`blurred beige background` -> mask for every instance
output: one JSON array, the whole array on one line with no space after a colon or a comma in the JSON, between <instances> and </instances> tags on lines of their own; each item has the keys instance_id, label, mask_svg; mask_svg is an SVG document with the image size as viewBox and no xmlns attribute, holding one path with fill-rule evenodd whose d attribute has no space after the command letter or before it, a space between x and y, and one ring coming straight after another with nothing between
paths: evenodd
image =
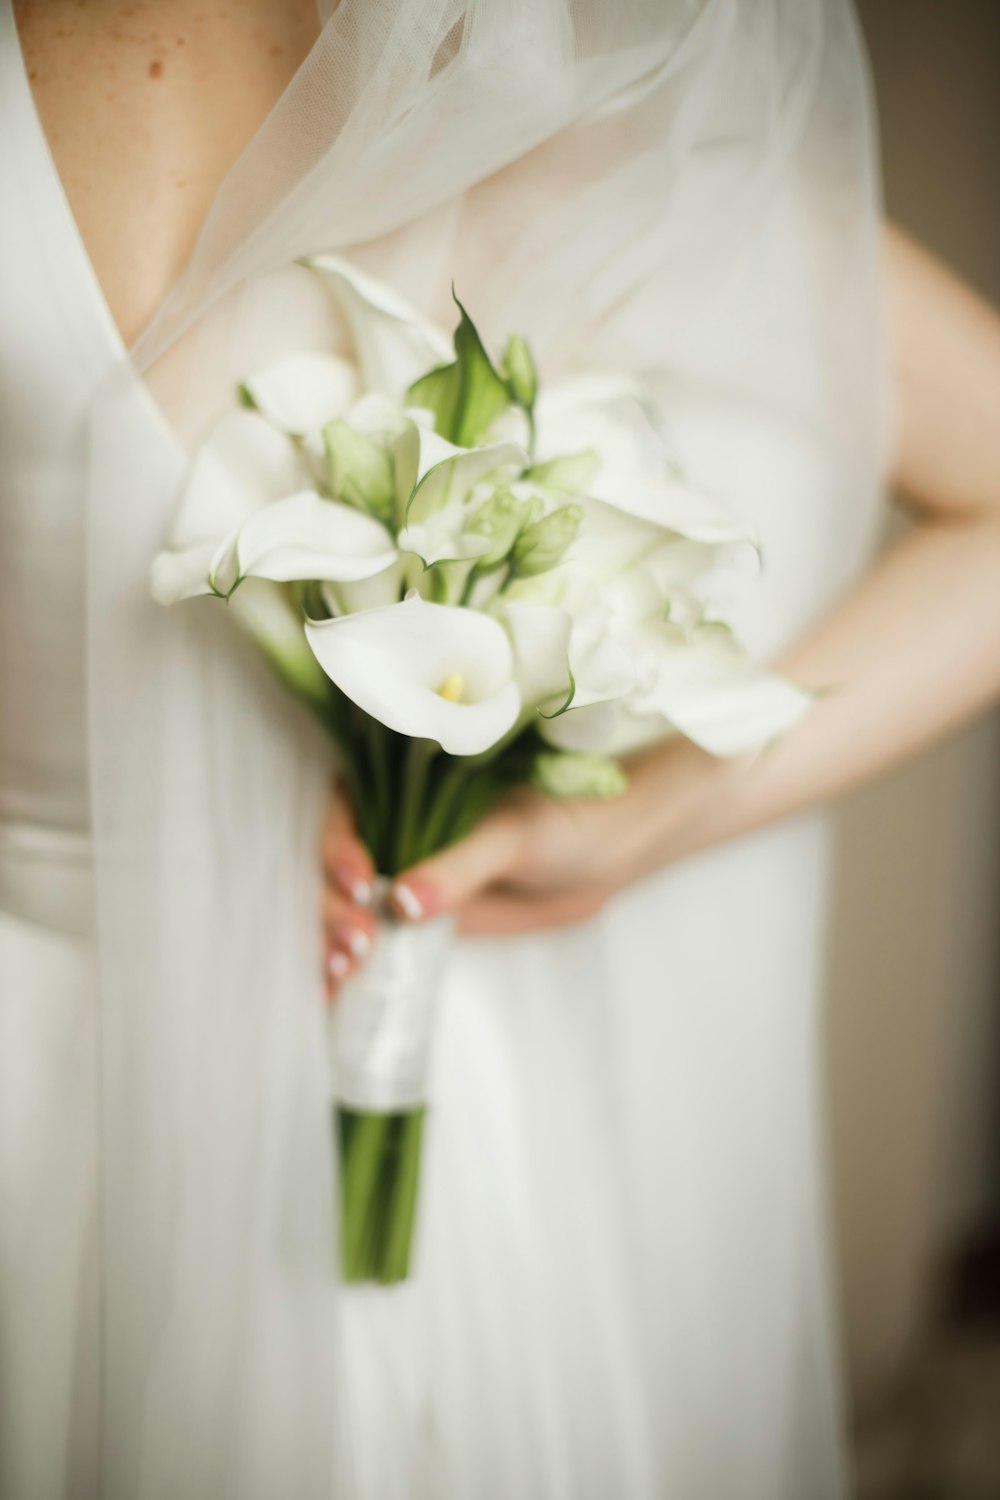
<instances>
[{"instance_id":1,"label":"blurred beige background","mask_svg":"<svg viewBox=\"0 0 1000 1500\"><path fill-rule=\"evenodd\" d=\"M841 854L835 892L828 1021L835 1198L848 1359L856 1404L861 1411L881 1397L902 1370L932 1312L936 1272L951 1251L1000 1206L1000 719L996 713L876 787L848 801L840 815ZM859 0L858 8L870 51L881 119L888 213L1000 305L1000 0Z\"/></svg>"}]
</instances>

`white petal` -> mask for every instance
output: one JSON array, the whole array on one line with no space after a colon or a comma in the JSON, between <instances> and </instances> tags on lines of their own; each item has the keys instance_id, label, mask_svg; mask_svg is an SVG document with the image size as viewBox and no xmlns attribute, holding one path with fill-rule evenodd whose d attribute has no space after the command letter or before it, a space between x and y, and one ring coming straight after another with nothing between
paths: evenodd
<instances>
[{"instance_id":1,"label":"white petal","mask_svg":"<svg viewBox=\"0 0 1000 1500\"><path fill-rule=\"evenodd\" d=\"M647 521L628 515L617 508L593 499L585 499L581 502L584 512L583 523L567 554L566 571L602 583L642 564L662 546L668 538L662 529Z\"/></svg>"},{"instance_id":2,"label":"white petal","mask_svg":"<svg viewBox=\"0 0 1000 1500\"><path fill-rule=\"evenodd\" d=\"M568 379L542 388L536 406L537 455L539 462L586 450L594 450L605 467L616 471L655 472L665 465L665 449L643 406L644 388L635 380L614 374L595 373Z\"/></svg>"},{"instance_id":3,"label":"white petal","mask_svg":"<svg viewBox=\"0 0 1000 1500\"><path fill-rule=\"evenodd\" d=\"M503 608L503 617L512 641L516 677L524 706L528 708L545 703L558 694L565 695L569 687L569 644L571 619L561 606L510 601Z\"/></svg>"},{"instance_id":4,"label":"white petal","mask_svg":"<svg viewBox=\"0 0 1000 1500\"><path fill-rule=\"evenodd\" d=\"M742 543L758 545L755 530L729 513L723 506L682 482L654 476L637 476L608 470L601 472L592 488L595 496L638 518L648 521L695 541L716 545Z\"/></svg>"},{"instance_id":5,"label":"white petal","mask_svg":"<svg viewBox=\"0 0 1000 1500\"><path fill-rule=\"evenodd\" d=\"M218 541L265 504L297 491L302 485L302 471L293 443L255 412L238 410L224 414L197 450L182 487L179 508L170 541L175 548L187 548L199 542Z\"/></svg>"},{"instance_id":6,"label":"white petal","mask_svg":"<svg viewBox=\"0 0 1000 1500\"><path fill-rule=\"evenodd\" d=\"M259 579L247 579L232 595L229 607L236 620L252 637L287 683L297 692L309 698L324 699L328 698L328 685L306 640L302 615L292 604L281 585Z\"/></svg>"},{"instance_id":7,"label":"white petal","mask_svg":"<svg viewBox=\"0 0 1000 1500\"><path fill-rule=\"evenodd\" d=\"M428 567L438 562L464 560L481 557L491 550L492 543L488 537L462 531L464 524L469 518L465 507L453 503L431 514L422 522L416 522L405 527L399 532L397 543L400 551L415 553Z\"/></svg>"},{"instance_id":8,"label":"white petal","mask_svg":"<svg viewBox=\"0 0 1000 1500\"><path fill-rule=\"evenodd\" d=\"M813 695L788 680L748 660L725 630L707 628L686 641L666 627L661 627L649 637L651 674L631 704L638 713L657 713L714 756L731 756L755 749L786 732L804 717L813 703Z\"/></svg>"},{"instance_id":9,"label":"white petal","mask_svg":"<svg viewBox=\"0 0 1000 1500\"><path fill-rule=\"evenodd\" d=\"M365 386L399 398L416 379L439 365L449 362L455 357L451 341L432 324L421 316L392 289L336 256L317 256L304 263L319 277L337 301L349 324Z\"/></svg>"},{"instance_id":10,"label":"white petal","mask_svg":"<svg viewBox=\"0 0 1000 1500\"><path fill-rule=\"evenodd\" d=\"M351 506L325 499L308 491L280 500L258 512L241 529L237 545L238 574L280 581L305 580L348 581L372 576L388 567L397 556L390 535L381 524Z\"/></svg>"},{"instance_id":11,"label":"white petal","mask_svg":"<svg viewBox=\"0 0 1000 1500\"><path fill-rule=\"evenodd\" d=\"M619 698L631 692L635 685L635 664L631 625L608 608L606 591L588 582L582 583L568 579L564 585L562 603L572 620L569 654L574 680L573 711L589 705Z\"/></svg>"},{"instance_id":12,"label":"white petal","mask_svg":"<svg viewBox=\"0 0 1000 1500\"><path fill-rule=\"evenodd\" d=\"M570 659L575 685L573 702L576 708L623 698L631 692L635 684L635 667L633 654L626 643L607 631L583 637L575 630L571 642Z\"/></svg>"},{"instance_id":13,"label":"white petal","mask_svg":"<svg viewBox=\"0 0 1000 1500\"><path fill-rule=\"evenodd\" d=\"M542 393L537 410L539 460L585 449L595 450L602 463L587 493L629 514L698 541L715 544L741 542L757 545L754 530L719 503L670 473L664 445L645 409L643 388L636 382L614 376L591 376L567 381Z\"/></svg>"},{"instance_id":14,"label":"white petal","mask_svg":"<svg viewBox=\"0 0 1000 1500\"><path fill-rule=\"evenodd\" d=\"M369 577L348 582L340 581L335 584L327 583L326 592L332 596L331 605L336 615L356 612L360 610L386 606L399 602L402 596L405 571L405 560L398 556L389 567Z\"/></svg>"},{"instance_id":15,"label":"white petal","mask_svg":"<svg viewBox=\"0 0 1000 1500\"><path fill-rule=\"evenodd\" d=\"M412 496L407 519L411 522L421 520L445 505L465 501L479 481L496 470L523 468L529 462L526 452L513 444L496 444L474 449L453 449L423 473ZM421 436L422 449L426 447L425 435Z\"/></svg>"},{"instance_id":16,"label":"white petal","mask_svg":"<svg viewBox=\"0 0 1000 1500\"><path fill-rule=\"evenodd\" d=\"M343 414L358 395L357 373L350 363L329 354L310 352L290 356L246 381L245 385L261 414L269 421L286 432L300 436L318 431L329 421Z\"/></svg>"},{"instance_id":17,"label":"white petal","mask_svg":"<svg viewBox=\"0 0 1000 1500\"><path fill-rule=\"evenodd\" d=\"M465 451L440 436L433 429L411 419L395 441L394 456L398 515L402 519L408 501L416 486L434 466Z\"/></svg>"},{"instance_id":18,"label":"white petal","mask_svg":"<svg viewBox=\"0 0 1000 1500\"><path fill-rule=\"evenodd\" d=\"M218 548L216 543L209 541L184 550L161 552L154 560L151 577L152 594L155 601L163 605L170 605L182 600L212 592L208 580Z\"/></svg>"},{"instance_id":19,"label":"white petal","mask_svg":"<svg viewBox=\"0 0 1000 1500\"><path fill-rule=\"evenodd\" d=\"M307 636L321 666L334 683L364 711L401 734L437 741L451 755L473 755L488 749L516 723L521 700L512 676L513 662L509 639L500 623L474 611L432 604L412 595L401 603L306 626ZM465 701L453 702L440 696L439 687L457 676L465 683Z\"/></svg>"},{"instance_id":20,"label":"white petal","mask_svg":"<svg viewBox=\"0 0 1000 1500\"><path fill-rule=\"evenodd\" d=\"M621 705L617 702L604 702L577 709L571 709L555 718L538 720L537 727L542 738L553 747L566 750L595 752L606 750L613 742L621 715Z\"/></svg>"}]
</instances>

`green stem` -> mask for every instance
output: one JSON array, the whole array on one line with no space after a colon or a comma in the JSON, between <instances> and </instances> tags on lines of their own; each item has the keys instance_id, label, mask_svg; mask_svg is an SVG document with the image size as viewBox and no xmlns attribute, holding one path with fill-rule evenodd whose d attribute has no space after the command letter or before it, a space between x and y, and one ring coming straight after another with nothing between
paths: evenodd
<instances>
[{"instance_id":1,"label":"green stem","mask_svg":"<svg viewBox=\"0 0 1000 1500\"><path fill-rule=\"evenodd\" d=\"M386 873L396 874L414 862L421 839L421 816L424 810L425 794L430 764L439 749L435 741L424 739L414 739L409 743L402 779L402 797L396 834L394 868Z\"/></svg>"},{"instance_id":2,"label":"green stem","mask_svg":"<svg viewBox=\"0 0 1000 1500\"><path fill-rule=\"evenodd\" d=\"M444 846L449 840L445 838L445 831L457 797L467 784L471 773L465 758L458 759L443 772L431 801L421 832L419 857L426 857Z\"/></svg>"},{"instance_id":3,"label":"green stem","mask_svg":"<svg viewBox=\"0 0 1000 1500\"><path fill-rule=\"evenodd\" d=\"M385 726L363 711L359 711L362 732L368 751L372 776L374 809L368 842L371 854L376 863L380 864L388 852L387 847L392 805L391 777L389 773L387 731Z\"/></svg>"},{"instance_id":4,"label":"green stem","mask_svg":"<svg viewBox=\"0 0 1000 1500\"><path fill-rule=\"evenodd\" d=\"M349 1130L343 1129L347 1122L342 1119L341 1138L344 1145L341 1169L343 1175L342 1196L342 1240L345 1280L363 1279L372 1256L372 1217L376 1202L376 1193L389 1125L387 1117L376 1113L344 1111L350 1122Z\"/></svg>"},{"instance_id":5,"label":"green stem","mask_svg":"<svg viewBox=\"0 0 1000 1500\"><path fill-rule=\"evenodd\" d=\"M424 1108L418 1108L401 1115L398 1119L399 1136L391 1196L391 1208L387 1228L380 1279L386 1282L405 1280L409 1273L410 1256L418 1192L424 1117Z\"/></svg>"}]
</instances>

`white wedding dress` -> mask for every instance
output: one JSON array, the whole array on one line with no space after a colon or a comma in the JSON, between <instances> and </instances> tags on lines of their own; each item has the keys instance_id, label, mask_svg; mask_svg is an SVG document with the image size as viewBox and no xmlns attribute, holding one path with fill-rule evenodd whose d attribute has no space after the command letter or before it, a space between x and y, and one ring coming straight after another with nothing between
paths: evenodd
<instances>
[{"instance_id":1,"label":"white wedding dress","mask_svg":"<svg viewBox=\"0 0 1000 1500\"><path fill-rule=\"evenodd\" d=\"M220 619L196 611L154 617L145 580L184 451L147 385L133 375L60 185L31 98L8 0L0 0L0 1360L0 1495L5 1500L411 1500L834 1500L845 1493L837 1352L829 1273L817 1019L822 983L827 821L802 817L645 881L586 927L513 941L461 943L443 996L413 1282L393 1291L337 1285L317 951L315 841L327 768L324 749ZM880 375L873 327L875 199L864 149L836 211L860 204L858 307L827 303L833 259L817 271L807 177L765 197L708 296L655 320L610 295L584 350L562 351L544 317L561 277L557 258L519 302L509 265L493 279L476 222L476 194L352 237L360 258L419 301L423 273L441 307L456 256L491 331L521 325L559 357L643 368L667 414L669 441L692 475L758 524L767 571L741 585L731 606L752 649L771 655L826 609L864 564L876 525ZM847 83L847 106L864 107L864 80L849 19L840 4L818 7ZM873 439L823 426L845 390L869 416ZM120 532L104 530L96 474L121 485ZM549 191L545 158L526 175L528 202ZM94 428L90 409L108 374L119 377ZM732 16L709 3L716 45ZM697 212L696 191L674 209Z\"/></svg>"}]
</instances>

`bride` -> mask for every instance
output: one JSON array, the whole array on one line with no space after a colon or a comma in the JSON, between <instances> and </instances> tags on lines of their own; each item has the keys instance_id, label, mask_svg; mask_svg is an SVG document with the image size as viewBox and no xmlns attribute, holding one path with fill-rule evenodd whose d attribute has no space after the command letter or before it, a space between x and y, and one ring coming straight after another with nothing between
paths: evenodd
<instances>
[{"instance_id":1,"label":"bride","mask_svg":"<svg viewBox=\"0 0 1000 1500\"><path fill-rule=\"evenodd\" d=\"M846 1491L816 1046L828 852L824 802L968 719L1000 690L1000 320L901 234L880 232L874 127L855 21L845 0L373 0L307 1L0 0L0 327L0 1459L3 1500L335 1500L644 1500L832 1500ZM567 808L521 793L464 840L399 878L394 897L408 921L454 908L464 931L443 998L415 1277L398 1289L341 1286L335 1274L322 1003L363 960L373 933L370 862L331 783L326 749L215 614L156 610L146 585L188 451L258 355L320 337L296 256L327 249L349 256L443 322L454 276L494 342L512 328L529 334L545 373L599 367L637 372L655 393L670 448L699 483L758 526L767 567L734 596L731 612L748 647L824 693L804 725L753 762L715 762L679 739L642 756L619 800ZM872 567L882 489L889 479L911 503L915 525Z\"/></svg>"}]
</instances>

